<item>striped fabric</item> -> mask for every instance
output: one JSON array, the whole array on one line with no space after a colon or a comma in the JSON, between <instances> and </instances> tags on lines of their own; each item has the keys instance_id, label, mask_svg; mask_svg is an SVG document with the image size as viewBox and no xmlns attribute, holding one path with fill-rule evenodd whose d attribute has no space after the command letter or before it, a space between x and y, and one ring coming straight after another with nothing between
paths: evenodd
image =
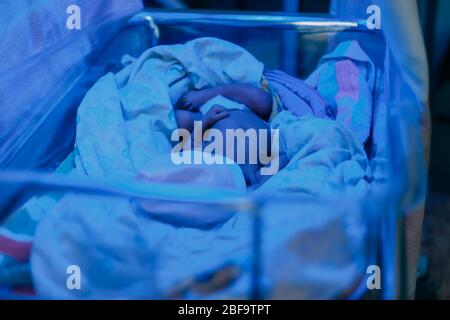
<instances>
[{"instance_id":1,"label":"striped fabric","mask_svg":"<svg viewBox=\"0 0 450 320\"><path fill-rule=\"evenodd\" d=\"M29 200L25 205L9 216L0 228L0 297L5 296L9 297L18 295L20 298L22 295L29 296L32 292L32 281L30 269L30 256L35 230L39 222L49 209L53 207L62 196L62 193L50 192L44 194L38 195ZM74 160L72 152L61 165L57 168L56 173L60 173L69 174L74 167Z\"/></svg>"}]
</instances>

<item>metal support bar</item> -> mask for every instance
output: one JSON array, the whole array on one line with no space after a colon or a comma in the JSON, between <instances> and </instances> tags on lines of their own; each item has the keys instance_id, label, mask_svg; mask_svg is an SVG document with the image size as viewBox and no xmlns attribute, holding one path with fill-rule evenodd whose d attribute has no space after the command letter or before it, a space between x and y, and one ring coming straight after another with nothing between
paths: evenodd
<instances>
[{"instance_id":1,"label":"metal support bar","mask_svg":"<svg viewBox=\"0 0 450 320\"><path fill-rule=\"evenodd\" d=\"M335 32L349 29L356 30L362 30L370 32L363 21L340 20L335 18L332 18L328 15L299 15L256 13L227 12L227 13L211 11L189 11L169 10L155 11L147 9L135 15L131 20L134 24L140 21L150 21L157 25L188 25L195 24L216 25L228 27L256 27L273 28L290 29L300 31L320 31Z\"/></svg>"}]
</instances>

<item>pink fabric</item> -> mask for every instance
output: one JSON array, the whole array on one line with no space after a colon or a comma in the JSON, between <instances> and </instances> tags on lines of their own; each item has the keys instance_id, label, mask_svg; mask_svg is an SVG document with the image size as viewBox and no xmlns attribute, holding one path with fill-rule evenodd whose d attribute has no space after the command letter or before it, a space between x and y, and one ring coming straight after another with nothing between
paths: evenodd
<instances>
[{"instance_id":1,"label":"pink fabric","mask_svg":"<svg viewBox=\"0 0 450 320\"><path fill-rule=\"evenodd\" d=\"M336 96L336 102L345 98L350 98L356 103L360 99L359 90L360 90L359 83L359 71L357 67L349 60L344 60L336 62L336 75L338 88L338 92ZM353 114L349 107L352 106L344 103L340 105L339 115L338 116L341 123L342 124L347 127L350 127L352 123L352 118Z\"/></svg>"},{"instance_id":2,"label":"pink fabric","mask_svg":"<svg viewBox=\"0 0 450 320\"><path fill-rule=\"evenodd\" d=\"M29 260L31 249L31 241L18 241L2 235L0 235L0 253L5 254L15 259L19 262L24 262Z\"/></svg>"},{"instance_id":3,"label":"pink fabric","mask_svg":"<svg viewBox=\"0 0 450 320\"><path fill-rule=\"evenodd\" d=\"M346 96L351 98L358 102L359 96L359 90L360 90L358 81L359 77L359 71L357 67L349 60L344 60L336 62L336 71L338 87L338 93L336 97L338 100Z\"/></svg>"},{"instance_id":4,"label":"pink fabric","mask_svg":"<svg viewBox=\"0 0 450 320\"><path fill-rule=\"evenodd\" d=\"M372 94L375 78L375 68L371 60L362 49L357 41L346 41L339 44L334 51L324 56L321 60L317 69L306 81L306 82L318 91L328 103L336 116L336 121L353 132L359 141L364 144L370 136L372 120L372 111L373 103Z\"/></svg>"}]
</instances>

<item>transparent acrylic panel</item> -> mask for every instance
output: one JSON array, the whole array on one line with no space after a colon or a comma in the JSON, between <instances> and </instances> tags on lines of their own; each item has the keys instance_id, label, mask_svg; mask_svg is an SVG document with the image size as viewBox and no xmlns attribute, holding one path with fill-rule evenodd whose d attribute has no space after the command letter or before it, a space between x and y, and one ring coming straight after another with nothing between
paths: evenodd
<instances>
[{"instance_id":1,"label":"transparent acrylic panel","mask_svg":"<svg viewBox=\"0 0 450 320\"><path fill-rule=\"evenodd\" d=\"M8 238L14 250L2 252L1 274L10 276L0 278L3 297L69 299L165 299L169 298L208 299L214 298L261 299L337 299L360 298L365 291L367 265L379 265L377 236L380 215L367 209L362 201L355 199L330 199L302 196L289 196L264 199L227 190L180 185L125 181L81 179L41 176L16 176L15 181L21 181L23 190L34 190L35 194L22 208L3 222L1 240ZM33 290L26 291L33 283Z\"/></svg>"}]
</instances>

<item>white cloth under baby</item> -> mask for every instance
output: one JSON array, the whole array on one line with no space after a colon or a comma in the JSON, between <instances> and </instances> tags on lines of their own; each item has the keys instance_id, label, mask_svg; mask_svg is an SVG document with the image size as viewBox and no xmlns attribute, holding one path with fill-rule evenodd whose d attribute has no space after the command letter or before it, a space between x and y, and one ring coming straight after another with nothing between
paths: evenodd
<instances>
[{"instance_id":1,"label":"white cloth under baby","mask_svg":"<svg viewBox=\"0 0 450 320\"><path fill-rule=\"evenodd\" d=\"M202 114L206 114L214 105L219 105L223 107L228 110L248 110L248 107L243 104L238 103L232 100L226 98L221 95L218 95L213 98L209 100L203 105L199 108L199 110Z\"/></svg>"}]
</instances>

